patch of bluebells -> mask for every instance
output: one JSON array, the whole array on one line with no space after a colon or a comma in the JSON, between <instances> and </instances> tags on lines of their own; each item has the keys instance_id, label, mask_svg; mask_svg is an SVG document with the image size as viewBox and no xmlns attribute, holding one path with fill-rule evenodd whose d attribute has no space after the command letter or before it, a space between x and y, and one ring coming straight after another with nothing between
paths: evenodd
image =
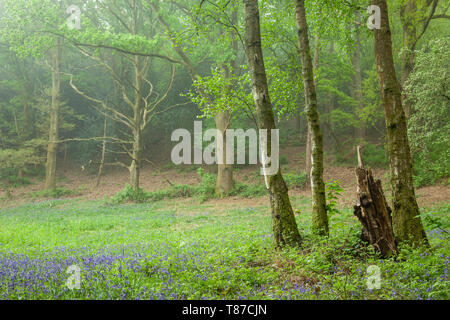
<instances>
[{"instance_id":1,"label":"patch of bluebells","mask_svg":"<svg viewBox=\"0 0 450 320\"><path fill-rule=\"evenodd\" d=\"M59 247L43 253L19 253L0 251L0 299L156 299L160 300L173 299L275 299L279 300L302 299L431 299L448 297L448 265L450 257L443 253L437 254L423 253L410 255L409 261L379 260L372 262L382 269L382 289L368 290L366 286L366 261L353 266L349 274L342 266L334 266L316 278L316 283L293 283L287 280L279 280L284 277L284 270L273 270L272 265L251 267L247 263L248 257L244 250L240 251L230 243L222 243L216 247L207 242L193 241L181 246L174 242L137 243L104 247L100 249L85 247L75 249L64 247ZM66 271L70 265L78 265L81 270L81 288L73 290L68 289L66 283L69 276ZM299 272L305 265L297 265L293 273Z\"/></svg>"}]
</instances>

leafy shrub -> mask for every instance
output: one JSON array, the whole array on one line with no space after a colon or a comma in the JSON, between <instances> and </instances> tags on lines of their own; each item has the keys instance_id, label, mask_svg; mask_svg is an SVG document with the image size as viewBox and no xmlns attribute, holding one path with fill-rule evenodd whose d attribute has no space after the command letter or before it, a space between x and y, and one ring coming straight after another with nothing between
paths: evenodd
<instances>
[{"instance_id":1,"label":"leafy shrub","mask_svg":"<svg viewBox=\"0 0 450 320\"><path fill-rule=\"evenodd\" d=\"M382 147L372 144L366 144L362 150L362 155L364 163L372 167L385 168L389 165L389 160L387 152L385 148L386 147Z\"/></svg>"},{"instance_id":2,"label":"leafy shrub","mask_svg":"<svg viewBox=\"0 0 450 320\"><path fill-rule=\"evenodd\" d=\"M8 187L18 187L27 185L31 184L31 182L28 178L22 177L20 177L16 175L10 175L5 178L5 181Z\"/></svg>"},{"instance_id":3,"label":"leafy shrub","mask_svg":"<svg viewBox=\"0 0 450 320\"><path fill-rule=\"evenodd\" d=\"M200 177L201 178L201 182L195 187L195 195L200 198L202 202L212 198L214 198L215 194L216 182L216 176L212 174L208 173L205 173L203 168L198 168L197 173Z\"/></svg>"},{"instance_id":4,"label":"leafy shrub","mask_svg":"<svg viewBox=\"0 0 450 320\"><path fill-rule=\"evenodd\" d=\"M300 174L291 173L283 174L283 177L289 189L296 188L297 188L301 189L305 187L308 181L308 174L303 172L298 173Z\"/></svg>"},{"instance_id":5,"label":"leafy shrub","mask_svg":"<svg viewBox=\"0 0 450 320\"><path fill-rule=\"evenodd\" d=\"M267 190L265 184L257 184L251 185L243 183L236 183L230 195L234 196L238 196L246 198L250 198L255 197L262 196L267 194Z\"/></svg>"},{"instance_id":6,"label":"leafy shrub","mask_svg":"<svg viewBox=\"0 0 450 320\"><path fill-rule=\"evenodd\" d=\"M287 165L289 162L288 157L285 155L281 155L280 158L280 165Z\"/></svg>"},{"instance_id":7,"label":"leafy shrub","mask_svg":"<svg viewBox=\"0 0 450 320\"><path fill-rule=\"evenodd\" d=\"M341 212L336 208L337 206L337 202L338 198L342 193L344 191L340 185L339 181L331 181L326 184L326 197L327 203L326 207L327 213L330 217L336 214L338 214Z\"/></svg>"},{"instance_id":8,"label":"leafy shrub","mask_svg":"<svg viewBox=\"0 0 450 320\"><path fill-rule=\"evenodd\" d=\"M215 189L216 179L213 174L205 173L203 169L199 168L197 171L202 180L197 186L183 185L174 185L165 189L148 192L140 188L136 192L128 183L124 189L111 198L111 202L114 204L118 204L128 202L132 202L141 203L151 201L157 201L165 199L170 199L188 197L196 196L202 201L213 198L215 195Z\"/></svg>"},{"instance_id":9,"label":"leafy shrub","mask_svg":"<svg viewBox=\"0 0 450 320\"><path fill-rule=\"evenodd\" d=\"M135 191L128 183L123 190L118 192L115 196L112 197L112 202L118 204L118 203L131 202L135 202L140 203L144 202L148 200L149 194L143 190L144 189L139 188Z\"/></svg>"},{"instance_id":10,"label":"leafy shrub","mask_svg":"<svg viewBox=\"0 0 450 320\"><path fill-rule=\"evenodd\" d=\"M415 173L415 182L417 186L432 184L442 178L449 177L450 147L450 106L449 100L450 92L450 58L448 54L448 48L450 44L450 37L445 37L441 39L433 39L421 50L416 53L416 65L405 86L408 100L411 104L411 116L408 122L408 133L410 141L411 152L414 157Z\"/></svg>"},{"instance_id":11,"label":"leafy shrub","mask_svg":"<svg viewBox=\"0 0 450 320\"><path fill-rule=\"evenodd\" d=\"M447 218L450 214L450 205L448 204L443 207L436 210L432 210L421 213L421 218L424 223L425 228L432 231L436 229L441 231L445 233L450 227L450 222L448 218Z\"/></svg>"},{"instance_id":12,"label":"leafy shrub","mask_svg":"<svg viewBox=\"0 0 450 320\"><path fill-rule=\"evenodd\" d=\"M76 196L81 194L82 193L78 190L72 190L64 188L56 188L52 190L41 190L36 192L32 192L31 195L34 198L60 198L66 196Z\"/></svg>"},{"instance_id":13,"label":"leafy shrub","mask_svg":"<svg viewBox=\"0 0 450 320\"><path fill-rule=\"evenodd\" d=\"M182 198L189 197L193 196L195 192L195 188L191 186L187 185L175 185L171 187L166 189L165 189L147 193L148 197L147 201L148 200L151 200L156 201L165 199Z\"/></svg>"}]
</instances>

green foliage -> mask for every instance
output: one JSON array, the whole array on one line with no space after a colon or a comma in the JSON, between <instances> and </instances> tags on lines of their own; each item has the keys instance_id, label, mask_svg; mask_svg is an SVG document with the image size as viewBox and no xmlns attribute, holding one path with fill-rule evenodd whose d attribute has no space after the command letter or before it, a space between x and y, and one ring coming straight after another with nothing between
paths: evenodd
<instances>
[{"instance_id":1,"label":"green foliage","mask_svg":"<svg viewBox=\"0 0 450 320\"><path fill-rule=\"evenodd\" d=\"M195 194L202 202L212 198L215 196L216 181L216 177L214 174L206 173L205 173L203 168L198 168L197 173L201 179L201 181L195 188Z\"/></svg>"},{"instance_id":2,"label":"green foliage","mask_svg":"<svg viewBox=\"0 0 450 320\"><path fill-rule=\"evenodd\" d=\"M17 150L12 149L8 149L0 150L0 169L20 169L25 167L29 165L34 165L41 164L43 160L37 153L36 148L22 148Z\"/></svg>"},{"instance_id":3,"label":"green foliage","mask_svg":"<svg viewBox=\"0 0 450 320\"><path fill-rule=\"evenodd\" d=\"M165 189L153 191L145 191L140 188L135 191L128 183L124 189L111 198L110 201L113 204L119 204L129 202L141 203L161 200L188 197L197 197L202 202L215 197L215 189L216 179L215 175L209 173L205 173L203 168L198 168L197 172L201 180L196 186L182 185L177 184Z\"/></svg>"},{"instance_id":4,"label":"green foliage","mask_svg":"<svg viewBox=\"0 0 450 320\"><path fill-rule=\"evenodd\" d=\"M378 146L374 144L366 144L362 150L362 155L364 163L372 167L383 168L387 168L389 164L389 160L386 149L384 146Z\"/></svg>"},{"instance_id":5,"label":"green foliage","mask_svg":"<svg viewBox=\"0 0 450 320\"><path fill-rule=\"evenodd\" d=\"M430 41L426 47L416 53L416 65L405 86L409 102L412 106L411 116L408 122L408 130L411 147L411 152L414 158L415 172L415 183L419 186L434 183L440 179L450 175L450 130L450 58L448 54L448 48L450 44L450 37Z\"/></svg>"},{"instance_id":6,"label":"green foliage","mask_svg":"<svg viewBox=\"0 0 450 320\"><path fill-rule=\"evenodd\" d=\"M289 161L287 156L285 155L281 155L280 158L280 165L288 165Z\"/></svg>"},{"instance_id":7,"label":"green foliage","mask_svg":"<svg viewBox=\"0 0 450 320\"><path fill-rule=\"evenodd\" d=\"M326 201L327 203L326 208L328 216L331 217L336 214L340 214L341 213L339 209L337 207L337 201L344 191L339 182L340 181L331 181L326 184L326 190L325 188L326 196Z\"/></svg>"},{"instance_id":8,"label":"green foliage","mask_svg":"<svg viewBox=\"0 0 450 320\"><path fill-rule=\"evenodd\" d=\"M305 187L308 182L308 174L303 172L301 172L297 174L293 173L287 173L283 174L283 177L289 189L296 188L301 189Z\"/></svg>"},{"instance_id":9,"label":"green foliage","mask_svg":"<svg viewBox=\"0 0 450 320\"><path fill-rule=\"evenodd\" d=\"M245 183L235 183L234 187L230 194L232 196L237 196L245 198L252 198L267 195L267 190L264 184L254 184L250 185Z\"/></svg>"},{"instance_id":10,"label":"green foliage","mask_svg":"<svg viewBox=\"0 0 450 320\"><path fill-rule=\"evenodd\" d=\"M385 135L384 122L384 118L385 114L381 102L378 74L376 69L374 66L369 70L365 70L365 76L362 87L363 95L364 106L362 110L358 114L359 119L364 123L366 127L383 128L383 129L379 134Z\"/></svg>"},{"instance_id":11,"label":"green foliage","mask_svg":"<svg viewBox=\"0 0 450 320\"><path fill-rule=\"evenodd\" d=\"M30 195L34 198L49 198L56 199L67 196L77 196L81 194L80 190L74 190L63 188L56 188L52 190L42 190L34 192L33 191Z\"/></svg>"},{"instance_id":12,"label":"green foliage","mask_svg":"<svg viewBox=\"0 0 450 320\"><path fill-rule=\"evenodd\" d=\"M148 193L143 190L144 189L139 188L135 191L132 186L128 184L126 184L125 188L121 191L119 191L116 195L112 197L111 201L116 204L128 202L132 202L141 203L147 201L149 197Z\"/></svg>"},{"instance_id":13,"label":"green foliage","mask_svg":"<svg viewBox=\"0 0 450 320\"><path fill-rule=\"evenodd\" d=\"M448 234L448 230L450 229L450 221L448 217L450 216L450 205L446 203L443 207L432 210L422 210L421 215L421 219L424 223L427 230L431 230L431 232L444 233Z\"/></svg>"},{"instance_id":14,"label":"green foliage","mask_svg":"<svg viewBox=\"0 0 450 320\"><path fill-rule=\"evenodd\" d=\"M31 180L25 177L20 177L16 175L8 175L10 176L6 176L5 181L6 179L6 185L9 187L18 187L27 185L31 184ZM0 179L1 181L1 177Z\"/></svg>"}]
</instances>

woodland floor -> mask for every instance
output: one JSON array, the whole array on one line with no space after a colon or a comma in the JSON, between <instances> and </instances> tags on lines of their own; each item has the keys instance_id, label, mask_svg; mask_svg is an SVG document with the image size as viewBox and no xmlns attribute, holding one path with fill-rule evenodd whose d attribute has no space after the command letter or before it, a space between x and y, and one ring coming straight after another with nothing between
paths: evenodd
<instances>
[{"instance_id":1,"label":"woodland floor","mask_svg":"<svg viewBox=\"0 0 450 320\"><path fill-rule=\"evenodd\" d=\"M128 170L121 168L110 168L105 170L99 187L96 187L96 172L90 174L81 168L67 165L59 174L57 181L58 187L77 191L75 195L68 196L71 198L77 198L89 200L97 200L113 196L122 189L128 181ZM196 172L196 166L167 166L157 163L158 168L147 164L141 169L141 188L147 191L153 191L169 187L167 180L174 184L183 184L194 185L200 183L200 178ZM339 182L344 191L337 204L343 208L352 207L355 201L355 168L350 166L339 166L335 165L332 157L326 155L325 160L324 178L325 182L335 180ZM43 189L44 185L43 178L39 179L35 178L30 185L14 188L10 191L12 196L9 200L5 198L4 190L0 190L0 207L10 207L30 202L33 193ZM448 203L450 199L450 184L438 184L415 189L419 207L429 206L439 203ZM283 166L283 173L290 172L296 173L304 168L303 151L298 147L291 147L283 150L280 154L289 155L289 164ZM251 205L268 205L268 199L265 195L261 197L248 198L233 197L224 199L213 199L208 201L221 205L231 203L244 206ZM233 177L237 182L256 183L254 174L260 168L255 166L245 166L234 169ZM388 169L373 168L375 178L382 180L386 195L390 195L387 177ZM311 197L311 190L307 187L302 189L294 189L289 191L289 195ZM213 171L216 166L204 166L206 171ZM259 183L264 183L261 178Z\"/></svg>"},{"instance_id":2,"label":"woodland floor","mask_svg":"<svg viewBox=\"0 0 450 320\"><path fill-rule=\"evenodd\" d=\"M77 191L75 196L65 196L60 199L47 199L36 196L43 186L42 179L35 178L30 185L11 189L10 200L0 193L0 299L243 299L450 299L449 265L450 251L448 239L450 187L438 185L418 189L417 194L425 229L430 243L430 248L401 247L398 259L381 259L371 247L360 241L361 226L353 214L352 207L355 201L355 182L354 167L333 166L330 158L326 162L325 181L338 180L345 191L338 199L338 213L330 217L330 236L324 239L311 234L311 199L309 188L290 191L292 205L295 210L295 217L303 238L302 246L279 251L274 249L268 197L212 199L202 203L199 198L184 198L138 203L113 204L106 200L124 188L128 178L127 170L111 170L106 172L99 187L95 186L96 175L73 167L59 171L58 187ZM195 167L162 167L160 173L148 165L142 170L141 187L148 191L168 188L167 178L174 184L197 184L200 180ZM234 170L235 180L253 185L264 183L255 166ZM302 157L298 148L283 151L292 157L282 171L296 173L303 168ZM67 286L67 268L74 265L80 266L82 274L80 290L69 290ZM373 290L368 287L368 266L379 266L382 277L381 288ZM375 169L374 174L383 181L388 197L387 170ZM214 170L213 166L204 170Z\"/></svg>"}]
</instances>

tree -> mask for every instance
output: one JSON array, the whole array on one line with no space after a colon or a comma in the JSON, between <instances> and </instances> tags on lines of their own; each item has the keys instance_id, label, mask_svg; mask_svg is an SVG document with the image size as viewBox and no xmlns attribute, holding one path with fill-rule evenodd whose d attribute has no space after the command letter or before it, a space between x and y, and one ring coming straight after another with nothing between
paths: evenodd
<instances>
[{"instance_id":1,"label":"tree","mask_svg":"<svg viewBox=\"0 0 450 320\"><path fill-rule=\"evenodd\" d=\"M387 142L390 161L390 178L393 200L393 227L395 235L398 241L404 242L408 241L416 245L427 239L420 217L419 207L416 200L412 174L412 164L409 143L407 133L406 117L402 104L402 100L400 86L397 80L394 63L392 49L391 32L389 22L388 6L385 0L371 0L372 5L379 6L381 13L381 29L374 29L374 44L382 101L384 107L385 113L387 132Z\"/></svg>"},{"instance_id":2,"label":"tree","mask_svg":"<svg viewBox=\"0 0 450 320\"><path fill-rule=\"evenodd\" d=\"M317 108L317 98L313 67L308 36L308 27L306 19L305 4L305 0L295 0L296 19L298 28L298 38L300 50L300 55L302 63L302 73L303 77L308 125L311 135L312 146L311 151L311 182L313 210L312 214L313 218L313 230L319 234L328 235L328 220L326 208L325 189L325 185L323 179L323 140Z\"/></svg>"},{"instance_id":3,"label":"tree","mask_svg":"<svg viewBox=\"0 0 450 320\"><path fill-rule=\"evenodd\" d=\"M308 124L307 133L306 153L305 166L305 170L310 178L308 182L311 182L311 177L312 145L312 137L311 128ZM319 64L319 55L320 41L319 36L315 35L314 47L313 68L314 75L317 72Z\"/></svg>"},{"instance_id":4,"label":"tree","mask_svg":"<svg viewBox=\"0 0 450 320\"><path fill-rule=\"evenodd\" d=\"M259 15L258 0L244 0L245 26L245 45L248 64L251 76L254 101L256 108L257 120L259 128L268 130L267 137L268 141L267 148L267 155L272 156L271 139L271 130L276 128L272 106L269 94L261 42L260 24ZM289 198L286 184L282 176L280 168L275 175L266 176L272 212L272 226L276 246L280 247L284 245L289 245L294 246L300 244L301 238Z\"/></svg>"},{"instance_id":5,"label":"tree","mask_svg":"<svg viewBox=\"0 0 450 320\"><path fill-rule=\"evenodd\" d=\"M439 179L450 176L450 169L448 165L450 158L450 118L450 57L447 50L450 44L450 37L430 41L423 49L415 52L416 62L414 70L410 75L404 87L412 112L408 122L408 131L411 144L411 151L414 156L415 168L415 182L418 186L434 183Z\"/></svg>"},{"instance_id":6,"label":"tree","mask_svg":"<svg viewBox=\"0 0 450 320\"><path fill-rule=\"evenodd\" d=\"M208 19L212 19L221 23L221 27L225 26L227 29L218 31L210 24L200 26L197 22L193 22L193 26L196 30L196 36L199 37L199 29L202 29L203 36L208 37L209 47L217 43L218 47L223 47L223 41L230 45L227 49L231 53L226 55L223 51L224 56L230 56L227 61L220 61L223 57L212 56L210 53L208 58L214 60L220 64L225 78L232 78L237 69L238 41L235 31L238 20L238 13L236 5L233 0L230 6L232 13L228 15L226 6L217 14L217 7L221 7L220 3L216 5L212 11L200 6L197 11L196 5L192 8L188 5L184 5L179 2L174 3L176 6L182 9L183 15L187 15L189 20L201 19L203 23ZM201 78L200 66L195 64L190 55L186 53L187 45L184 44L179 32L163 17L162 9L160 5L160 1L149 0L148 4L166 31L171 42L174 50L179 56L184 67L185 67L194 83ZM231 192L233 188L233 170L232 165L226 163L226 150L222 153L223 161L218 161L217 167L216 194L220 196L224 196ZM232 115L229 107L217 111L213 116L216 128L220 133L218 138L222 137L224 146L227 140L226 131L229 128ZM201 87L197 87L198 94L207 101L206 108L212 108L215 103L214 97L207 96ZM223 19L227 23L222 23ZM188 40L192 42L193 38ZM205 51L213 51L209 49Z\"/></svg>"},{"instance_id":7,"label":"tree","mask_svg":"<svg viewBox=\"0 0 450 320\"><path fill-rule=\"evenodd\" d=\"M9 42L11 49L19 53L20 57L32 56L40 58L46 56L50 57L49 67L51 71L52 78L51 93L51 103L50 105L47 154L45 188L50 189L56 188L56 171L58 142L60 119L61 70L62 48L63 44L60 38L50 35L42 31L49 28L58 28L64 20L63 17L63 2L58 3L50 0L42 1L24 1L5 1L5 10L7 13L3 19L3 35ZM41 32L35 32L36 27Z\"/></svg>"},{"instance_id":8,"label":"tree","mask_svg":"<svg viewBox=\"0 0 450 320\"><path fill-rule=\"evenodd\" d=\"M361 32L360 28L361 22L361 13L358 11L356 11L355 16L355 27L356 31L355 37L356 47L353 54L352 58L352 62L355 73L354 78L353 94L353 98L357 101L358 105L356 111L356 113L360 114L364 107L362 85L361 59ZM365 137L365 125L363 121L360 121L360 125L356 128L355 133L356 133L355 137L357 140L364 141Z\"/></svg>"},{"instance_id":9,"label":"tree","mask_svg":"<svg viewBox=\"0 0 450 320\"><path fill-rule=\"evenodd\" d=\"M97 19L111 23L107 30L103 30L91 27L81 32L75 32L68 39L82 54L90 58L109 72L121 95L124 104L129 108L125 111L116 105L103 99L90 96L81 89L74 82L73 76L71 76L70 84L75 91L88 100L100 106L99 110L104 115L124 126L130 134L125 138L113 139L122 146L122 151L132 160L129 165L119 161L114 164L127 168L129 172L129 182L134 191L138 192L140 185L140 171L145 158L143 154L144 132L149 126L155 116L181 105L177 104L163 107L163 103L172 89L175 78L177 62L162 54L144 54L145 50L151 47L153 52L159 47L163 47L158 39L154 40L156 31L154 21L146 21L143 17L151 17L143 9L142 1L136 0L125 0L125 13L115 9L108 1L101 4L105 10L105 14ZM156 64L155 59L162 59L171 64L170 73L164 89L162 81L158 83L151 80L151 73ZM119 54L126 69L131 73L130 77L120 73L114 65L114 57L110 63L106 57L98 54L98 49L111 50ZM111 26L117 31L112 33Z\"/></svg>"},{"instance_id":10,"label":"tree","mask_svg":"<svg viewBox=\"0 0 450 320\"><path fill-rule=\"evenodd\" d=\"M415 51L418 43L429 27L431 20L436 19L449 19L450 17L446 13L449 7L447 6L443 12L438 15L437 11L440 0L401 0L400 11L400 19L402 24L403 36L402 42L403 44L403 49L401 61L401 85L404 86L414 68L415 60ZM411 114L411 105L405 95L403 95L403 102L406 115L408 119Z\"/></svg>"},{"instance_id":11,"label":"tree","mask_svg":"<svg viewBox=\"0 0 450 320\"><path fill-rule=\"evenodd\" d=\"M52 82L51 97L50 116L49 137L47 151L46 172L45 189L52 190L56 188L56 175L57 153L59 134L60 99L61 83L61 69L62 43L62 39L57 38L55 47L51 51L51 62Z\"/></svg>"}]
</instances>

